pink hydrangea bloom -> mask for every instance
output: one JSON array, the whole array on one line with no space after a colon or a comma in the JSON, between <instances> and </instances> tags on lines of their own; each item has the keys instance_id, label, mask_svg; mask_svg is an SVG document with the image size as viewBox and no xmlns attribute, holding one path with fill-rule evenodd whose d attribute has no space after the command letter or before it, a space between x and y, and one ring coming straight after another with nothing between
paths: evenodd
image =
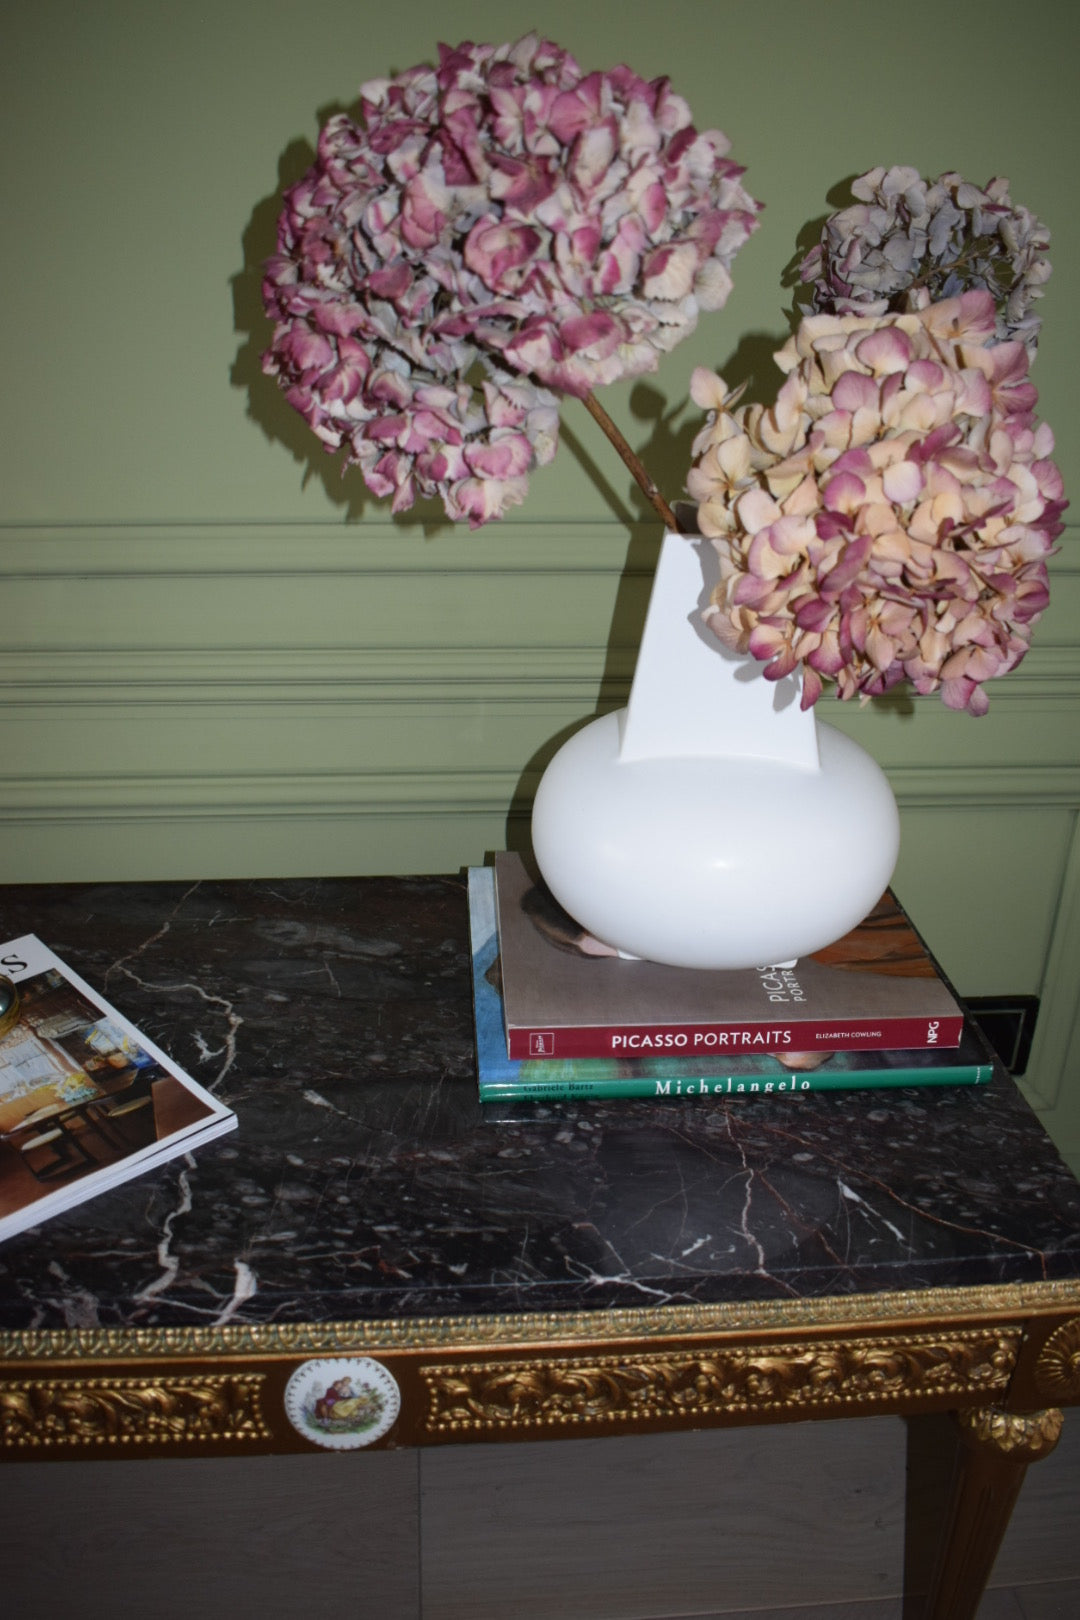
<instances>
[{"instance_id":1,"label":"pink hydrangea bloom","mask_svg":"<svg viewBox=\"0 0 1080 1620\"><path fill-rule=\"evenodd\" d=\"M584 396L602 384L656 370L660 357L693 331L700 311L721 308L731 288L731 259L756 225L758 205L746 194L722 133L695 130L687 104L661 79L645 82L625 67L584 75L570 54L530 35L514 45L440 47L439 61L362 87L362 123L338 114L322 130L316 165L285 196L276 254L265 268L264 299L276 328L263 364L331 452L346 447L346 464L359 464L368 487L403 511L418 497L440 496L449 515L482 525L524 498L529 470L550 461L557 446L559 393Z\"/></svg>"},{"instance_id":2,"label":"pink hydrangea bloom","mask_svg":"<svg viewBox=\"0 0 1080 1620\"><path fill-rule=\"evenodd\" d=\"M1025 346L1019 340L996 343L994 299L977 290L909 313L878 316L808 316L776 358L786 377L774 405L726 409L724 380L700 369L693 376L692 397L710 414L696 442L688 490L699 503L698 525L720 552L721 577L709 619L717 634L763 661L772 680L801 669L804 708L814 703L829 677L841 698L876 696L906 678L921 695L939 691L946 705L980 715L988 708L984 681L1015 668L1027 650L1033 625L1049 601L1046 560L1062 527L1063 493L1049 427L1036 421Z\"/></svg>"}]
</instances>

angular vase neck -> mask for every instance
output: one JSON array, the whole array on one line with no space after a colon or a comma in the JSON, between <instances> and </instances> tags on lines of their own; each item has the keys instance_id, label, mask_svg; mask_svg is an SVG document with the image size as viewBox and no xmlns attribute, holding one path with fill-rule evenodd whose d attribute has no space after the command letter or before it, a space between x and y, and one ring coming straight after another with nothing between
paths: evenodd
<instances>
[{"instance_id":1,"label":"angular vase neck","mask_svg":"<svg viewBox=\"0 0 1080 1620\"><path fill-rule=\"evenodd\" d=\"M735 757L770 761L814 772L821 769L814 710L800 710L801 682L794 676L776 682L765 680L760 662L726 649L701 619L718 579L718 560L710 542L670 532L664 535L627 709L622 716L619 759L623 762L663 758Z\"/></svg>"}]
</instances>

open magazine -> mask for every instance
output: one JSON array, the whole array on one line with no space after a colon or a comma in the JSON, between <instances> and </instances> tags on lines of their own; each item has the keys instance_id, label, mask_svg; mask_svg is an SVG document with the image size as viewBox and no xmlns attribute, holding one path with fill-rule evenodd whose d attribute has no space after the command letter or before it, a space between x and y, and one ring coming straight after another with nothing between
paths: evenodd
<instances>
[{"instance_id":1,"label":"open magazine","mask_svg":"<svg viewBox=\"0 0 1080 1620\"><path fill-rule=\"evenodd\" d=\"M236 1115L200 1086L32 934L0 946L0 973L16 987L19 1016L0 1036L0 1240L31 1227L236 1127Z\"/></svg>"}]
</instances>

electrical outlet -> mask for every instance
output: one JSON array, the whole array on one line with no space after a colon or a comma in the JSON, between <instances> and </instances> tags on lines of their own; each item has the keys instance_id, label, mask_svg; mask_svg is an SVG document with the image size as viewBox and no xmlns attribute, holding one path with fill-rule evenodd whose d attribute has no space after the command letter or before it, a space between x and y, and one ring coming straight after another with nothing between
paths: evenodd
<instances>
[{"instance_id":1,"label":"electrical outlet","mask_svg":"<svg viewBox=\"0 0 1080 1620\"><path fill-rule=\"evenodd\" d=\"M1039 1007L1039 998L1031 995L964 997L966 1006L1007 1069L1014 1077L1025 1074Z\"/></svg>"}]
</instances>

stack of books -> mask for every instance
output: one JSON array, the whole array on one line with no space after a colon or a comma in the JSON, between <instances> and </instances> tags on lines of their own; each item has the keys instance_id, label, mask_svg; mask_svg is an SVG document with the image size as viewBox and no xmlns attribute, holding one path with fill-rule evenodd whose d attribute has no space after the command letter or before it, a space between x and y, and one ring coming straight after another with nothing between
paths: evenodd
<instances>
[{"instance_id":1,"label":"stack of books","mask_svg":"<svg viewBox=\"0 0 1080 1620\"><path fill-rule=\"evenodd\" d=\"M468 881L479 1092L482 1103L530 1099L727 1097L873 1087L985 1084L993 1073L993 1061L977 1028L959 1005L891 890L863 923L837 943L792 964L768 964L738 972L692 970L621 958L577 927L515 854L499 853L493 867L470 868Z\"/></svg>"}]
</instances>

